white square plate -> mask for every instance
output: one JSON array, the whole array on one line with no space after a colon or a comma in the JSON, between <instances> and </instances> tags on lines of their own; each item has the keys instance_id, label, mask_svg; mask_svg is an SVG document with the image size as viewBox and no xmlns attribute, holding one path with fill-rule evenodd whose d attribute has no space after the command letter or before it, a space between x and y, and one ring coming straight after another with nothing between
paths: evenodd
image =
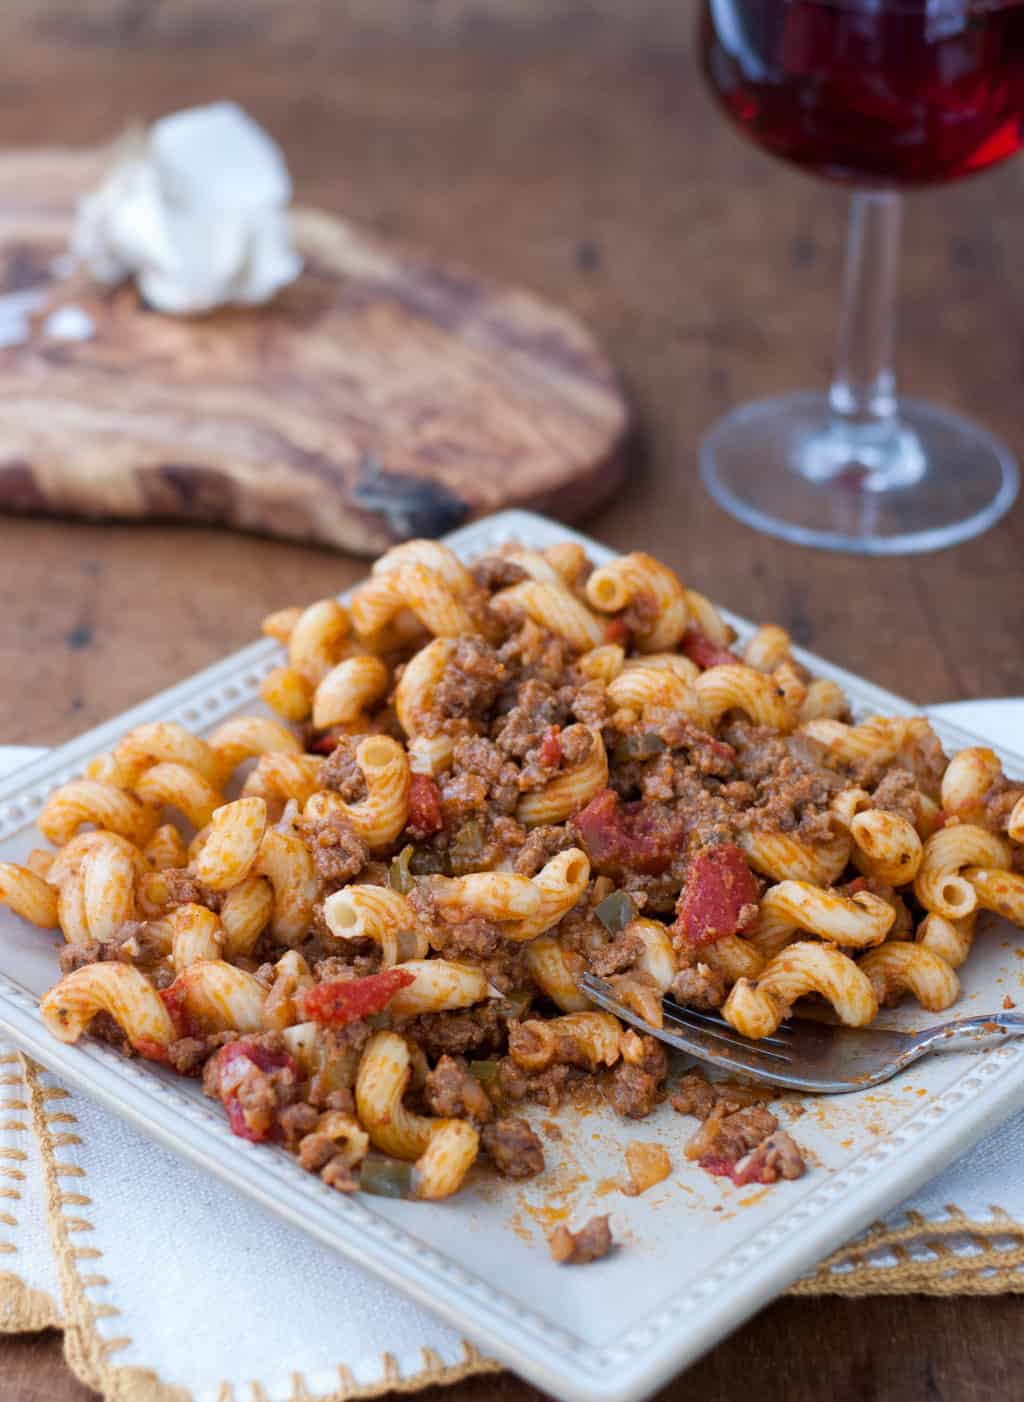
<instances>
[{"instance_id":1,"label":"white square plate","mask_svg":"<svg viewBox=\"0 0 1024 1402\"><path fill-rule=\"evenodd\" d=\"M737 1188L686 1162L681 1148L695 1125L663 1105L646 1121L629 1123L608 1112L562 1112L562 1140L545 1138L548 1172L527 1186L481 1179L445 1204L424 1204L333 1194L281 1149L245 1143L231 1134L222 1113L190 1082L87 1039L74 1048L52 1040L41 1026L37 999L58 975L53 940L0 909L0 1027L61 1077L171 1147L418 1299L540 1387L572 1402L631 1402L648 1394L884 1210L891 1207L1024 1101L1024 1043L1015 1043L983 1055L935 1056L879 1090L807 1102L793 1132L810 1153L811 1168L802 1179L765 1188ZM259 642L38 760L0 783L0 860L18 860L39 842L33 820L48 793L142 720L173 719L203 733L230 714L258 706L259 683L281 654L270 640ZM965 970L960 1012L996 1010L1022 987L1024 932L995 921L977 942ZM447 539L465 557L512 537L534 546L579 539L598 563L613 552L542 517L510 511L469 526ZM568 1218L576 1226L596 1211L609 1212L620 1249L585 1269L552 1264L543 1238L552 1225ZM636 1200L619 1193L624 1144L631 1139L664 1142L674 1162L670 1179ZM841 683L857 713L914 713L913 706L805 652L796 653L810 668ZM941 721L935 726L948 747L960 748L976 739ZM928 1022L918 1009L891 1015L899 1025ZM1002 754L1008 773L1024 776L1024 761ZM732 617L742 636L751 625Z\"/></svg>"}]
</instances>

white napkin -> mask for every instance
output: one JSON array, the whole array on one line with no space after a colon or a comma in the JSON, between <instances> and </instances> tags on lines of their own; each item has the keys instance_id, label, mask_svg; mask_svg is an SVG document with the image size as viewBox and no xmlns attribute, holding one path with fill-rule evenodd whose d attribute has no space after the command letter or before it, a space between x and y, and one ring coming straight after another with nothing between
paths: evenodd
<instances>
[{"instance_id":1,"label":"white napkin","mask_svg":"<svg viewBox=\"0 0 1024 1402\"><path fill-rule=\"evenodd\" d=\"M32 1078L37 1115L63 1117L43 1127L43 1136L70 1132L79 1142L50 1147L50 1158L69 1169L50 1181L50 1196L70 1184L90 1202L58 1206L54 1243L61 1258L65 1313L76 1329L71 1361L84 1378L111 1398L119 1388L114 1371L128 1367L150 1370L163 1382L187 1388L196 1402L284 1402L361 1387L414 1385L456 1378L491 1365L456 1333L398 1293L147 1140L76 1093L49 1100L59 1084L46 1072ZM981 1249L962 1224L980 1223L991 1247L1006 1252L1007 1265L1016 1264L1024 1228L1024 1177L1017 1169L1024 1151L1023 1114L995 1132L885 1219L886 1227L918 1237L927 1228L946 1233L950 1268L970 1268ZM935 1258L936 1249L917 1239L901 1250L871 1250L869 1233L851 1244L856 1258L831 1267L838 1281L865 1261L879 1272ZM33 1258L34 1280L47 1280L38 1238L25 1231L19 1242L19 1260ZM949 715L976 730L985 716ZM25 1161L26 1178L35 1178L35 1165Z\"/></svg>"}]
</instances>

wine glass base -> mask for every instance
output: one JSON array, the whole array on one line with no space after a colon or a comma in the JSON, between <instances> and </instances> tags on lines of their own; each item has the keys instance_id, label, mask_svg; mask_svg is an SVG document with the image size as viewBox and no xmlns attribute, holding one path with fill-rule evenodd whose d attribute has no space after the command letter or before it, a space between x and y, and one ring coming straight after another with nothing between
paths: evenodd
<instances>
[{"instance_id":1,"label":"wine glass base","mask_svg":"<svg viewBox=\"0 0 1024 1402\"><path fill-rule=\"evenodd\" d=\"M827 394L801 392L744 405L715 424L701 445L701 475L712 496L727 512L752 527L795 543L838 551L876 555L915 553L940 549L980 534L1006 514L1019 492L1019 470L1014 456L1004 444L970 420L920 401L901 399L899 429L873 438L871 430L857 429L853 441L835 427Z\"/></svg>"}]
</instances>

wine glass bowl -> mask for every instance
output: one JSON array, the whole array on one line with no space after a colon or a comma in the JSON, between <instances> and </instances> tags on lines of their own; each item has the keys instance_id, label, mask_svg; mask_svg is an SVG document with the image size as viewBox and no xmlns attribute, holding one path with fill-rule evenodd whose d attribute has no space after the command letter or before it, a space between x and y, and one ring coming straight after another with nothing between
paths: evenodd
<instances>
[{"instance_id":1,"label":"wine glass bowl","mask_svg":"<svg viewBox=\"0 0 1024 1402\"><path fill-rule=\"evenodd\" d=\"M878 0L711 0L702 14L700 46L705 77L727 114L753 140L769 152L824 177L874 187L936 184L978 172L1016 153L1024 137L1024 6L1004 0Z\"/></svg>"},{"instance_id":2,"label":"wine glass bowl","mask_svg":"<svg viewBox=\"0 0 1024 1402\"><path fill-rule=\"evenodd\" d=\"M748 524L801 543L876 554L934 549L979 534L1010 508L1018 488L1018 467L1006 446L969 421L933 405L896 399L892 342L902 188L941 183L981 171L1015 154L1024 140L1024 0L704 0L700 23L700 53L705 78L722 109L744 134L768 152L812 174L855 187L835 378L828 393L800 393L740 407L714 427L701 447L702 476L718 502Z\"/></svg>"}]
</instances>

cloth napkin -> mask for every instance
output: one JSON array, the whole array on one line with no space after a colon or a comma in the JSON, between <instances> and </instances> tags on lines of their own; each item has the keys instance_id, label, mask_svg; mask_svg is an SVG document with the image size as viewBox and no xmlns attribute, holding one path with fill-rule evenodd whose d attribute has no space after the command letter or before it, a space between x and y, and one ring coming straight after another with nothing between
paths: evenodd
<instances>
[{"instance_id":1,"label":"cloth napkin","mask_svg":"<svg viewBox=\"0 0 1024 1402\"><path fill-rule=\"evenodd\" d=\"M0 1194L12 1193L0 1214L0 1329L30 1329L63 1322L67 1360L81 1380L113 1402L344 1402L397 1389L407 1391L497 1368L479 1349L405 1297L159 1147L0 1043ZM901 1207L794 1285L794 1293L992 1293L1024 1290L1024 1180L1017 1171L1024 1145L1023 1114L984 1140ZM949 716L993 733L997 716Z\"/></svg>"}]
</instances>

